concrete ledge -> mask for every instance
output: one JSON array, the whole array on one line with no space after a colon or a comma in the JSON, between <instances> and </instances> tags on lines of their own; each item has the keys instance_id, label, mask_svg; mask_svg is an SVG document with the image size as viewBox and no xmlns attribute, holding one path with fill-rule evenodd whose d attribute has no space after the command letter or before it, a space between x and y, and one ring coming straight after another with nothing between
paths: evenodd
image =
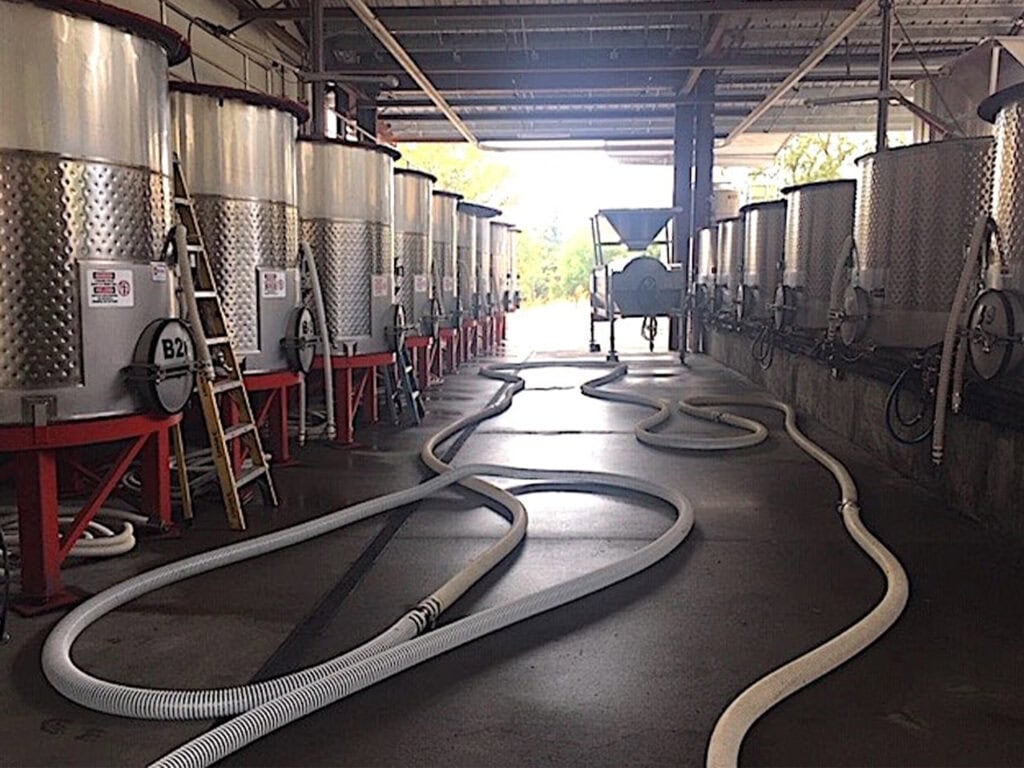
<instances>
[{"instance_id":1,"label":"concrete ledge","mask_svg":"<svg viewBox=\"0 0 1024 768\"><path fill-rule=\"evenodd\" d=\"M891 468L939 494L949 506L1024 541L1024 432L966 416L950 414L946 436L946 460L940 468L933 467L930 457L930 441L912 447L893 441L885 428L884 411L888 387L885 383L849 371L836 381L827 367L805 357L776 348L773 365L765 372L750 355L751 339L739 334L712 330L709 334L709 355L764 389L794 405L800 413L807 414L887 463Z\"/></svg>"}]
</instances>

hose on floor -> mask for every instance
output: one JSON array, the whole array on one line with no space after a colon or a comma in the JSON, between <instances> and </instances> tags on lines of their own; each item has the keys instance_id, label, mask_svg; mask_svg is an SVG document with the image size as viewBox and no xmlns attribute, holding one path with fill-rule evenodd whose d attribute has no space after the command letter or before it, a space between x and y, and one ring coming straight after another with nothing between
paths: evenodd
<instances>
[{"instance_id":1,"label":"hose on floor","mask_svg":"<svg viewBox=\"0 0 1024 768\"><path fill-rule=\"evenodd\" d=\"M370 500L293 527L187 558L132 578L97 595L70 612L47 638L42 657L44 673L53 686L70 700L99 711L137 718L202 719L244 713L169 754L159 765L207 765L296 718L458 645L601 589L645 569L676 547L688 534L694 518L688 501L676 492L641 479L598 472L569 472L482 465L450 468L433 453L439 443L470 426L507 410L515 394L526 385L522 378L498 369L484 374L510 384L494 404L443 429L424 444L423 457L429 466L442 474L415 487ZM277 550L426 497L457 483L491 499L506 512L512 524L506 535L382 634L361 647L322 664L269 681L233 688L195 691L156 690L124 685L94 677L74 666L70 649L81 632L108 612L144 594L195 575ZM568 485L587 493L596 487L621 489L660 499L673 506L677 519L659 538L619 562L508 604L475 614L417 637L435 623L440 613L518 545L526 531L526 510L516 497L480 479L484 476L547 481L564 490ZM625 366L617 366L609 380L625 376ZM634 395L633 402L644 405L649 399Z\"/></svg>"},{"instance_id":2,"label":"hose on floor","mask_svg":"<svg viewBox=\"0 0 1024 768\"><path fill-rule=\"evenodd\" d=\"M857 488L845 465L807 437L798 427L794 409L786 403L759 397L710 398L725 403L769 407L784 413L786 431L798 446L832 474L839 486L841 495L838 509L848 534L881 571L886 581L886 588L882 598L867 614L842 632L756 681L731 702L719 718L710 738L707 757L707 768L730 768L737 765L741 746L746 733L761 716L784 699L822 677L860 653L886 632L901 615L909 596L909 582L900 562L867 528L861 520Z\"/></svg>"},{"instance_id":3,"label":"hose on floor","mask_svg":"<svg viewBox=\"0 0 1024 768\"><path fill-rule=\"evenodd\" d=\"M671 552L687 535L694 521L690 504L680 493L638 478L598 472L570 472L485 465L449 466L436 457L436 447L462 430L505 411L526 384L517 372L545 367L607 368L607 364L587 361L496 365L480 372L506 384L495 403L446 427L426 441L422 454L425 464L442 474L417 486L370 500L287 529L203 553L136 576L97 595L68 614L49 635L43 650L43 670L53 686L71 700L99 711L133 717L175 719L238 716L187 743L156 763L161 766L207 766L287 723L426 660L479 637L597 591L645 569ZM77 636L103 615L141 595L192 576L282 548L428 496L457 483L493 500L512 522L507 534L435 593L418 604L390 628L363 646L322 664L269 681L227 689L167 691L132 687L96 678L75 667L70 650ZM768 430L759 422L718 410L714 406L733 404L774 408L785 413L787 431L799 446L833 473L842 491L840 510L848 532L886 574L887 590L880 604L848 630L755 683L730 704L717 723L708 751L708 766L734 766L745 733L761 715L779 701L846 661L880 636L897 619L907 598L906 578L897 560L860 523L856 488L844 466L799 431L794 411L783 403L759 397L693 397L676 404L678 411L707 421L726 424L748 432L727 438L662 433L652 431L670 418L674 408L663 400L625 391L607 391L600 388L625 376L626 368L620 365L583 385L582 392L593 397L654 408L656 413L637 424L634 434L644 443L660 447L713 450L748 447L764 440ZM676 510L676 520L661 536L621 561L515 601L479 612L428 632L443 610L521 542L527 523L526 510L514 496L482 480L482 476L541 481L514 491L620 488L665 501Z\"/></svg>"}]
</instances>

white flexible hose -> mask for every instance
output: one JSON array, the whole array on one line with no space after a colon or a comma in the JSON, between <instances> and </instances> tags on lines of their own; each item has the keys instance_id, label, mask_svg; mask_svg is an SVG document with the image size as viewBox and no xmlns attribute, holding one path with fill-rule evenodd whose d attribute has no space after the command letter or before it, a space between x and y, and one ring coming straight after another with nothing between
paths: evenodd
<instances>
[{"instance_id":1,"label":"white flexible hose","mask_svg":"<svg viewBox=\"0 0 1024 768\"><path fill-rule=\"evenodd\" d=\"M104 591L69 613L47 638L42 659L44 673L57 690L74 701L97 710L126 716L165 719L208 718L243 713L175 750L156 764L163 766L207 766L285 724L410 667L481 636L599 590L636 573L665 556L685 538L693 523L692 509L683 495L645 480L606 473L527 469L482 464L451 468L435 456L436 446L456 433L506 410L526 382L508 371L546 367L608 368L603 362L566 362L497 365L480 373L508 383L496 403L441 430L424 444L423 461L442 474L415 487L392 493L277 532L197 555L140 575ZM235 688L198 691L166 691L127 686L95 678L74 666L69 653L76 638L92 623L113 609L153 590L229 564L270 552L429 496L457 483L489 498L508 512L512 524L507 535L371 642L320 665L265 682ZM621 561L518 600L480 612L421 635L446 607L517 545L526 529L526 513L520 502L506 492L482 480L481 475L547 481L524 490L618 488L662 499L677 509L677 519L662 536ZM798 430L793 410L784 404L757 397L699 397L677 404L682 413L746 429L750 434L726 438L691 437L651 432L671 416L670 407L661 400L632 393L597 390L626 374L626 366L616 366L606 375L582 385L585 395L655 408L657 412L637 426L636 435L647 444L708 450L757 444L768 434L760 423L708 408L727 403L773 407L786 413L786 429L801 448L832 471L842 488L842 513L848 532L885 572L890 585L884 599L870 614L839 636L756 683L729 706L716 727L708 753L708 766L734 765L743 736L757 718L784 697L834 668L874 640L897 618L907 598L906 578L897 560L860 524L853 481L842 465Z\"/></svg>"},{"instance_id":2,"label":"white flexible hose","mask_svg":"<svg viewBox=\"0 0 1024 768\"><path fill-rule=\"evenodd\" d=\"M526 528L526 511L520 502L509 494L474 477L481 474L552 478L573 482L565 473L520 470L482 465L451 470L432 455L427 460L432 468L445 470L445 474L417 486L362 503L296 526L178 561L120 583L77 607L58 624L44 646L42 661L44 672L52 685L73 701L97 710L129 717L166 719L220 717L245 711L316 679L326 677L363 657L372 657L384 645L391 645L423 630L447 606L519 543ZM460 482L506 509L513 524L506 535L449 582L401 618L393 628L367 646L314 667L269 681L235 688L195 691L172 691L137 688L96 678L77 668L70 659L71 646L85 628L113 609L155 589L233 563L283 548L399 506L428 497L443 488ZM521 379L496 373L492 376L517 382L497 403L445 429L427 443L431 446L471 424L493 416L509 408L513 394L524 386ZM619 478L621 488L631 489L639 482L631 478ZM586 483L601 483L603 475L586 475ZM693 517L684 501L685 517Z\"/></svg>"},{"instance_id":3,"label":"white flexible hose","mask_svg":"<svg viewBox=\"0 0 1024 768\"><path fill-rule=\"evenodd\" d=\"M326 410L326 439L333 440L336 436L336 419L333 388L332 342L326 316L325 307L316 263L310 245L305 240L300 243L300 251L304 262L306 266L313 298L315 318L320 335L320 344L323 363L325 404Z\"/></svg>"},{"instance_id":4,"label":"white flexible hose","mask_svg":"<svg viewBox=\"0 0 1024 768\"><path fill-rule=\"evenodd\" d=\"M832 473L840 487L841 497L839 508L845 528L857 544L877 565L886 579L886 592L871 611L844 631L758 680L730 703L717 722L710 739L707 756L707 768L730 768L737 765L742 742L747 732L760 717L782 700L823 676L863 651L889 629L901 615L909 596L909 582L900 562L864 525L860 518L857 488L848 471L842 463L804 435L797 426L795 410L787 404L761 397L727 397L718 399L722 403L753 405L773 408L784 413L786 431L801 449Z\"/></svg>"},{"instance_id":5,"label":"white flexible hose","mask_svg":"<svg viewBox=\"0 0 1024 768\"><path fill-rule=\"evenodd\" d=\"M935 403L932 442L932 462L938 467L944 460L944 442L951 374L958 331L972 277L979 270L979 261L988 224L988 216L980 213L974 225L945 329Z\"/></svg>"},{"instance_id":6,"label":"white flexible hose","mask_svg":"<svg viewBox=\"0 0 1024 768\"><path fill-rule=\"evenodd\" d=\"M134 524L145 524L149 521L145 516L110 507L102 507L88 524L83 534L70 549L69 556L94 559L117 556L129 552L135 547ZM20 536L17 529L17 508L3 507L0 511L0 524L5 528L5 536L11 549L18 549L20 545ZM70 525L75 521L78 510L70 506L59 507L58 522L64 525ZM121 521L121 530L116 532L102 522L104 519Z\"/></svg>"}]
</instances>

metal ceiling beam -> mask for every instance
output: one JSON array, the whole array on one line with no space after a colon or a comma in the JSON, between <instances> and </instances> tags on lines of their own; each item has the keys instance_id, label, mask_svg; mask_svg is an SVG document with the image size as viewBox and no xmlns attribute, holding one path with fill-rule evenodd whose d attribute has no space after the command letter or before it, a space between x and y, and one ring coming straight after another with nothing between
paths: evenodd
<instances>
[{"instance_id":1,"label":"metal ceiling beam","mask_svg":"<svg viewBox=\"0 0 1024 768\"><path fill-rule=\"evenodd\" d=\"M839 23L832 31L772 92L769 96L751 111L749 115L730 131L725 141L729 143L749 128L783 96L791 90L809 72L822 62L835 47L840 44L847 34L865 18L877 9L877 0L862 0L855 10Z\"/></svg>"},{"instance_id":2,"label":"metal ceiling beam","mask_svg":"<svg viewBox=\"0 0 1024 768\"><path fill-rule=\"evenodd\" d=\"M856 4L855 0L679 0L675 2L661 1L645 2L641 5L632 2L527 4L517 5L470 4L375 8L374 12L381 21L417 20L492 19L548 18L595 16L607 18L618 16L654 15L663 14L677 16L717 13L759 14L787 14L852 9ZM240 18L259 18L277 20L296 20L308 18L309 11L305 3L288 8L240 9ZM351 19L354 15L343 7L327 8L327 18Z\"/></svg>"},{"instance_id":3,"label":"metal ceiling beam","mask_svg":"<svg viewBox=\"0 0 1024 768\"><path fill-rule=\"evenodd\" d=\"M510 122L528 121L534 122L585 121L635 121L672 120L674 115L674 105L654 110L618 110L614 109L574 110L509 110L467 113L463 112L462 117L467 123ZM436 112L396 112L385 110L380 112L380 118L398 122L440 122L446 119ZM716 107L715 114L742 118L749 111L741 107Z\"/></svg>"},{"instance_id":4,"label":"metal ceiling beam","mask_svg":"<svg viewBox=\"0 0 1024 768\"><path fill-rule=\"evenodd\" d=\"M476 91L524 92L573 91L621 91L672 90L678 87L680 74L676 71L648 72L548 72L485 74L475 73L431 74L431 80L442 93ZM778 78L753 70L722 75L720 84L745 86L773 86ZM855 83L861 86L875 85L875 78L865 73L842 74L834 72L807 75L803 82ZM893 82L908 82L922 78L922 74L918 68L912 70L894 69L892 75ZM400 75L400 85L392 91L416 91L419 87L408 78Z\"/></svg>"},{"instance_id":5,"label":"metal ceiling beam","mask_svg":"<svg viewBox=\"0 0 1024 768\"><path fill-rule=\"evenodd\" d=\"M401 64L408 75L423 91L446 117L454 128L470 143L476 145L478 141L472 132L447 102L426 75L404 50L394 37L373 13L363 0L346 0L350 8L360 19L395 59Z\"/></svg>"},{"instance_id":6,"label":"metal ceiling beam","mask_svg":"<svg viewBox=\"0 0 1024 768\"><path fill-rule=\"evenodd\" d=\"M595 93L590 95L532 96L528 97L518 96L446 96L448 103L457 108L545 107L611 107L633 105L649 105L698 104L700 100L691 96L680 98L670 93L656 94ZM428 108L433 104L427 98L398 98L379 101L381 109L419 109ZM759 92L719 94L714 98L716 104L755 104L764 98L764 91ZM807 95L792 98L793 103L802 103L806 101Z\"/></svg>"},{"instance_id":7,"label":"metal ceiling beam","mask_svg":"<svg viewBox=\"0 0 1024 768\"><path fill-rule=\"evenodd\" d=\"M729 16L719 14L713 17L706 39L700 51L700 58L709 58L718 52L729 24ZM690 72L680 91L681 94L691 94L705 68L695 66Z\"/></svg>"},{"instance_id":8,"label":"metal ceiling beam","mask_svg":"<svg viewBox=\"0 0 1024 768\"><path fill-rule=\"evenodd\" d=\"M665 51L646 49L615 49L587 51L550 51L542 55L526 51L504 52L500 54L468 54L438 53L417 55L417 64L432 75L572 73L685 72L693 68L719 70L724 72L747 71L768 74L786 74L805 66L810 57L767 51L734 52L700 56L696 50ZM877 74L878 53L859 53L849 55L837 54L828 58L824 55L815 58L816 69L821 72ZM366 57L357 62L336 62L335 68L343 73L364 74L401 74L402 68L383 55ZM921 50L926 65L937 67L960 54L963 48ZM919 60L911 53L906 51L893 58L893 69L914 70L921 76Z\"/></svg>"}]
</instances>

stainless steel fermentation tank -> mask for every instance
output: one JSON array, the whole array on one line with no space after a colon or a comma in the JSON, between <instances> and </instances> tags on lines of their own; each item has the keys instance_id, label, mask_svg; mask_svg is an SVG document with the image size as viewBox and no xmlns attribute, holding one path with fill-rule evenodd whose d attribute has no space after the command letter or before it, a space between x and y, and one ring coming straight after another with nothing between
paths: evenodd
<instances>
[{"instance_id":1,"label":"stainless steel fermentation tank","mask_svg":"<svg viewBox=\"0 0 1024 768\"><path fill-rule=\"evenodd\" d=\"M510 303L509 285L511 281L511 255L512 225L504 222L491 221L490 226L491 252L491 279L493 305L501 312L509 311Z\"/></svg>"},{"instance_id":2,"label":"stainless steel fermentation tank","mask_svg":"<svg viewBox=\"0 0 1024 768\"><path fill-rule=\"evenodd\" d=\"M864 338L881 347L923 348L942 341L975 219L990 209L992 139L983 137L918 144L869 154L859 159L854 234L856 261L852 284L846 293L844 312L851 320L843 322L842 335L847 344Z\"/></svg>"},{"instance_id":3,"label":"stainless steel fermentation tank","mask_svg":"<svg viewBox=\"0 0 1024 768\"><path fill-rule=\"evenodd\" d=\"M509 283L508 287L509 301L505 311L512 312L517 310L521 304L521 296L519 286L519 276L518 269L519 247L520 238L522 234L522 230L514 226L510 229L509 250Z\"/></svg>"},{"instance_id":4,"label":"stainless steel fermentation tank","mask_svg":"<svg viewBox=\"0 0 1024 768\"><path fill-rule=\"evenodd\" d=\"M296 337L301 300L298 260L299 220L296 183L295 142L298 124L309 118L308 110L294 102L244 90L184 82L170 84L174 142L187 180L236 353L244 356L246 373L286 370L297 363L293 351L302 340Z\"/></svg>"},{"instance_id":5,"label":"stainless steel fermentation tank","mask_svg":"<svg viewBox=\"0 0 1024 768\"><path fill-rule=\"evenodd\" d=\"M395 169L395 253L399 303L403 308L406 325L414 336L431 335L433 326L437 320L431 302L432 236L432 202L433 187L437 180L433 175L412 169Z\"/></svg>"},{"instance_id":6,"label":"stainless steel fermentation tank","mask_svg":"<svg viewBox=\"0 0 1024 768\"><path fill-rule=\"evenodd\" d=\"M298 194L301 237L310 244L318 268L332 344L336 353L349 356L385 352L393 349L398 310L395 302L393 162L401 155L387 147L339 140L302 138L298 142Z\"/></svg>"},{"instance_id":7,"label":"stainless steel fermentation tank","mask_svg":"<svg viewBox=\"0 0 1024 768\"><path fill-rule=\"evenodd\" d=\"M147 19L98 3L76 2L73 13L52 2L45 7L0 1L0 306L0 424L49 422L128 414L146 409L181 410L192 389L192 373L185 373L193 353L187 330L173 316L173 282L162 249L171 223L171 158L169 142L168 64L187 59L188 45L173 31Z\"/></svg>"},{"instance_id":8,"label":"stainless steel fermentation tank","mask_svg":"<svg viewBox=\"0 0 1024 768\"><path fill-rule=\"evenodd\" d=\"M718 223L717 242L717 260L716 305L725 315L739 317L741 313L741 288L743 277L744 222L742 218L736 217L723 220Z\"/></svg>"},{"instance_id":9,"label":"stainless steel fermentation tank","mask_svg":"<svg viewBox=\"0 0 1024 768\"><path fill-rule=\"evenodd\" d=\"M467 203L460 201L457 205L457 231L456 235L457 269L456 282L460 311L460 318L463 320L476 317L477 306L478 302L476 277L477 261L477 234L476 219L466 206Z\"/></svg>"},{"instance_id":10,"label":"stainless steel fermentation tank","mask_svg":"<svg viewBox=\"0 0 1024 768\"><path fill-rule=\"evenodd\" d=\"M696 252L696 273L691 292L699 306L704 306L714 297L717 268L717 226L701 228L697 233Z\"/></svg>"},{"instance_id":11,"label":"stainless steel fermentation tank","mask_svg":"<svg viewBox=\"0 0 1024 768\"><path fill-rule=\"evenodd\" d=\"M434 190L432 197L431 227L432 231L432 273L433 295L439 304L441 313L441 326L447 328L457 328L461 321L461 304L458 280L458 219L457 204L463 197L459 194L441 190Z\"/></svg>"},{"instance_id":12,"label":"stainless steel fermentation tank","mask_svg":"<svg viewBox=\"0 0 1024 768\"><path fill-rule=\"evenodd\" d=\"M831 286L837 263L849 255L842 250L845 242L852 236L856 182L851 180L838 180L800 185L782 190L787 203L783 282L776 294L775 321L778 327L797 327L807 329L822 329L828 325Z\"/></svg>"},{"instance_id":13,"label":"stainless steel fermentation tank","mask_svg":"<svg viewBox=\"0 0 1024 768\"><path fill-rule=\"evenodd\" d=\"M744 246L743 251L743 276L740 301L741 314L744 319L765 319L771 316L771 307L780 281L785 245L786 219L786 202L781 200L746 205L742 209Z\"/></svg>"},{"instance_id":14,"label":"stainless steel fermentation tank","mask_svg":"<svg viewBox=\"0 0 1024 768\"><path fill-rule=\"evenodd\" d=\"M1015 85L996 93L981 104L978 111L982 118L995 123L991 214L995 225L996 245L984 276L984 289L974 302L968 320L971 362L976 372L986 380L1019 370L1024 362L1024 85Z\"/></svg>"},{"instance_id":15,"label":"stainless steel fermentation tank","mask_svg":"<svg viewBox=\"0 0 1024 768\"><path fill-rule=\"evenodd\" d=\"M491 316L493 304L491 277L491 242L490 219L501 214L500 210L483 205L463 201L459 203L458 209L461 214L468 214L471 218L475 234L472 242L473 246L474 269L472 282L473 288L473 305L468 307L463 301L464 310L470 313L470 316L480 319ZM462 228L460 224L459 234L461 243ZM460 269L464 262L460 256Z\"/></svg>"}]
</instances>

